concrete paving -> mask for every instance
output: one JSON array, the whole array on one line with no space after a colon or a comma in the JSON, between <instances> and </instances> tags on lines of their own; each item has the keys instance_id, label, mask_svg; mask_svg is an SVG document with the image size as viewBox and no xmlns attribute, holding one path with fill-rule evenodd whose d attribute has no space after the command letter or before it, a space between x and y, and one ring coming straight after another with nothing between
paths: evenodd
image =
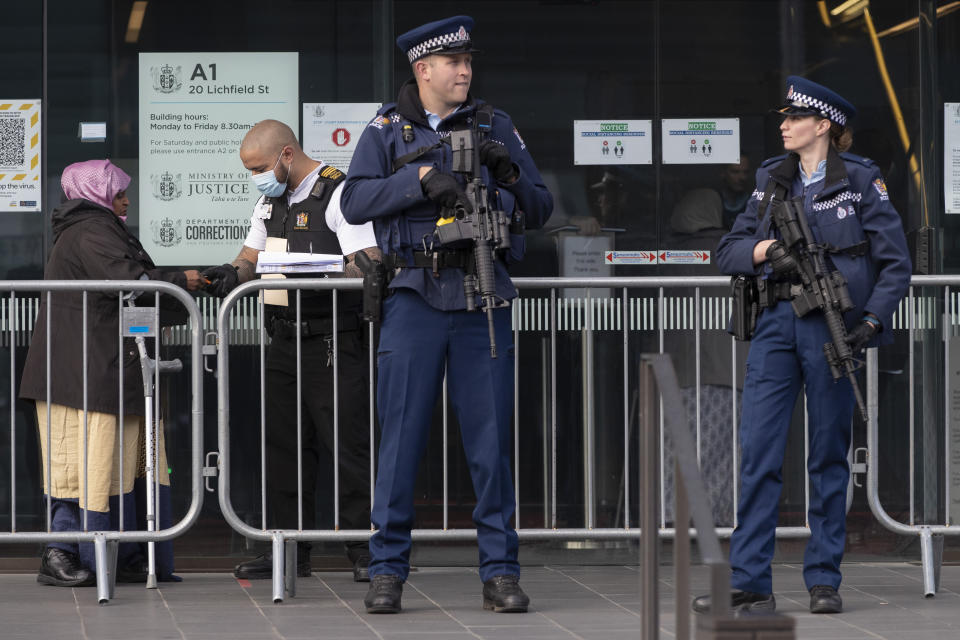
<instances>
[{"instance_id":1,"label":"concrete paving","mask_svg":"<svg viewBox=\"0 0 960 640\"><path fill-rule=\"evenodd\" d=\"M481 609L480 584L476 571L465 567L425 568L412 573L404 589L402 614L373 616L364 613L362 599L368 585L355 583L347 572L318 572L297 582L298 596L274 605L269 581L239 581L224 573L187 573L182 583L161 583L157 590L145 590L142 585L117 585L115 597L108 605L98 606L95 588L65 589L38 585L34 575L0 575L0 639L146 639L200 640L211 638L293 640L306 638L428 640L479 638L485 639L562 638L615 640L640 637L640 571L638 566L555 566L525 567L521 583L533 600L528 614L497 614ZM778 611L796 618L797 637L824 640L936 640L960 638L960 566L943 566L940 591L934 599L922 597L920 566L908 563L853 563L844 565L843 615L810 615L799 565L779 564L773 569ZM661 569L660 614L661 638L673 638L675 606L671 568ZM702 567L693 567L692 590L697 594L706 590L707 576Z\"/></svg>"}]
</instances>

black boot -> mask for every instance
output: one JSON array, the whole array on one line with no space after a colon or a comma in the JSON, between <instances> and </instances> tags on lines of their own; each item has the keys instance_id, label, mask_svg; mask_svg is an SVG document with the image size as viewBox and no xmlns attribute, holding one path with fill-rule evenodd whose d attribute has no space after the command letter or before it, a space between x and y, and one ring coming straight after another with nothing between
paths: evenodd
<instances>
[{"instance_id":1,"label":"black boot","mask_svg":"<svg viewBox=\"0 0 960 640\"><path fill-rule=\"evenodd\" d=\"M353 580L356 582L370 582L369 568L370 558L369 554L362 554L353 563Z\"/></svg>"},{"instance_id":2,"label":"black boot","mask_svg":"<svg viewBox=\"0 0 960 640\"><path fill-rule=\"evenodd\" d=\"M147 559L139 558L130 562L123 567L118 568L116 578L116 582L121 583L146 583L149 568Z\"/></svg>"},{"instance_id":3,"label":"black boot","mask_svg":"<svg viewBox=\"0 0 960 640\"><path fill-rule=\"evenodd\" d=\"M776 604L773 594L763 594L750 592L739 590L731 590L731 607L734 611L757 610L775 610ZM701 613L708 613L711 608L711 599L709 595L703 595L694 599L692 603L692 608L694 612Z\"/></svg>"},{"instance_id":4,"label":"black boot","mask_svg":"<svg viewBox=\"0 0 960 640\"><path fill-rule=\"evenodd\" d=\"M238 564L234 570L235 577L241 579L255 580L272 578L272 551L251 560ZM310 554L310 546L298 543L297 564L297 577L310 577L312 573Z\"/></svg>"},{"instance_id":5,"label":"black boot","mask_svg":"<svg viewBox=\"0 0 960 640\"><path fill-rule=\"evenodd\" d=\"M816 585L810 589L810 613L840 613L842 610L842 600L836 589L831 586L825 585Z\"/></svg>"},{"instance_id":6,"label":"black boot","mask_svg":"<svg viewBox=\"0 0 960 640\"><path fill-rule=\"evenodd\" d=\"M77 587L94 586L96 582L96 574L83 567L77 554L71 553L58 548L49 547L45 549L41 561L41 566L37 578L39 583L48 585L70 587Z\"/></svg>"},{"instance_id":7,"label":"black boot","mask_svg":"<svg viewBox=\"0 0 960 640\"><path fill-rule=\"evenodd\" d=\"M369 570L370 556L368 542L364 541L362 542L349 542L345 545L347 556L353 566L353 580L356 582L370 582Z\"/></svg>"},{"instance_id":8,"label":"black boot","mask_svg":"<svg viewBox=\"0 0 960 640\"><path fill-rule=\"evenodd\" d=\"M501 575L492 578L483 583L483 608L497 612L512 613L527 612L530 600L520 587L518 583L520 577L513 575Z\"/></svg>"},{"instance_id":9,"label":"black boot","mask_svg":"<svg viewBox=\"0 0 960 640\"><path fill-rule=\"evenodd\" d=\"M368 591L364 599L364 604L368 613L398 613L401 609L401 600L403 583L398 576L391 574L380 574L372 577Z\"/></svg>"}]
</instances>

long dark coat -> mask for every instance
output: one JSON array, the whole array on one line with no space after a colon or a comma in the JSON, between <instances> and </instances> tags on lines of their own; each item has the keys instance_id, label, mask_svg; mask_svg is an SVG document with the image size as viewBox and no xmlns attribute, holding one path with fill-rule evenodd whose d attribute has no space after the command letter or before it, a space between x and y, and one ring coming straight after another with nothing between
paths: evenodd
<instances>
[{"instance_id":1,"label":"long dark coat","mask_svg":"<svg viewBox=\"0 0 960 640\"><path fill-rule=\"evenodd\" d=\"M77 199L66 202L53 212L52 224L54 246L43 275L46 280L137 280L144 276L186 287L186 278L184 272L158 269L140 243L113 212L88 200ZM87 408L94 412L119 413L119 386L118 343L119 325L118 292L89 292L87 303ZM83 295L79 292L52 292L51 297L50 336L51 346L51 402L79 409L83 408ZM20 398L46 401L47 314L46 295L42 294L36 326L25 364L20 391ZM134 340L126 337L123 344L124 362L124 415L144 415L144 399L140 363ZM153 294L144 294L138 302L151 306L155 303ZM179 307L169 296L161 296L161 300L168 300Z\"/></svg>"}]
</instances>

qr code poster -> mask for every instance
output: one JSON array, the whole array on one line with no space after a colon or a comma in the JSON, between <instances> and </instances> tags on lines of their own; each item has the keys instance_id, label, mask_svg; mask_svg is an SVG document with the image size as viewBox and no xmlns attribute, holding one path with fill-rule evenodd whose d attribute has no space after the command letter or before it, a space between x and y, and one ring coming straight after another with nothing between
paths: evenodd
<instances>
[{"instance_id":1,"label":"qr code poster","mask_svg":"<svg viewBox=\"0 0 960 640\"><path fill-rule=\"evenodd\" d=\"M0 99L0 211L41 211L41 165L40 158L41 104L40 100L8 100Z\"/></svg>"}]
</instances>

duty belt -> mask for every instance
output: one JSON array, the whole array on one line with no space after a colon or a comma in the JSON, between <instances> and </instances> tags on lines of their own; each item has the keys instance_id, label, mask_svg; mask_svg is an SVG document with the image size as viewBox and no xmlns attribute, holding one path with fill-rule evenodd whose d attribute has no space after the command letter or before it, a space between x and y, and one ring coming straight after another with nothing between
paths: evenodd
<instances>
[{"instance_id":1,"label":"duty belt","mask_svg":"<svg viewBox=\"0 0 960 640\"><path fill-rule=\"evenodd\" d=\"M758 278L757 282L758 288L758 303L761 308L767 308L775 306L779 300L791 300L798 295L802 288L802 284L788 281L772 281Z\"/></svg>"},{"instance_id":2,"label":"duty belt","mask_svg":"<svg viewBox=\"0 0 960 640\"><path fill-rule=\"evenodd\" d=\"M301 337L322 336L331 335L333 331L333 318L310 318L299 322L299 333ZM280 316L273 316L267 324L271 337L286 338L294 338L297 334L298 323L294 320L290 320ZM337 332L358 330L362 324L356 315L352 314L338 317L337 322Z\"/></svg>"},{"instance_id":3,"label":"duty belt","mask_svg":"<svg viewBox=\"0 0 960 640\"><path fill-rule=\"evenodd\" d=\"M388 269L403 268L431 268L435 273L444 268L456 268L467 269L472 259L472 250L458 250L436 249L429 252L419 251L414 251L412 264L408 264L402 256L394 253L388 254L385 259L385 265Z\"/></svg>"}]
</instances>

